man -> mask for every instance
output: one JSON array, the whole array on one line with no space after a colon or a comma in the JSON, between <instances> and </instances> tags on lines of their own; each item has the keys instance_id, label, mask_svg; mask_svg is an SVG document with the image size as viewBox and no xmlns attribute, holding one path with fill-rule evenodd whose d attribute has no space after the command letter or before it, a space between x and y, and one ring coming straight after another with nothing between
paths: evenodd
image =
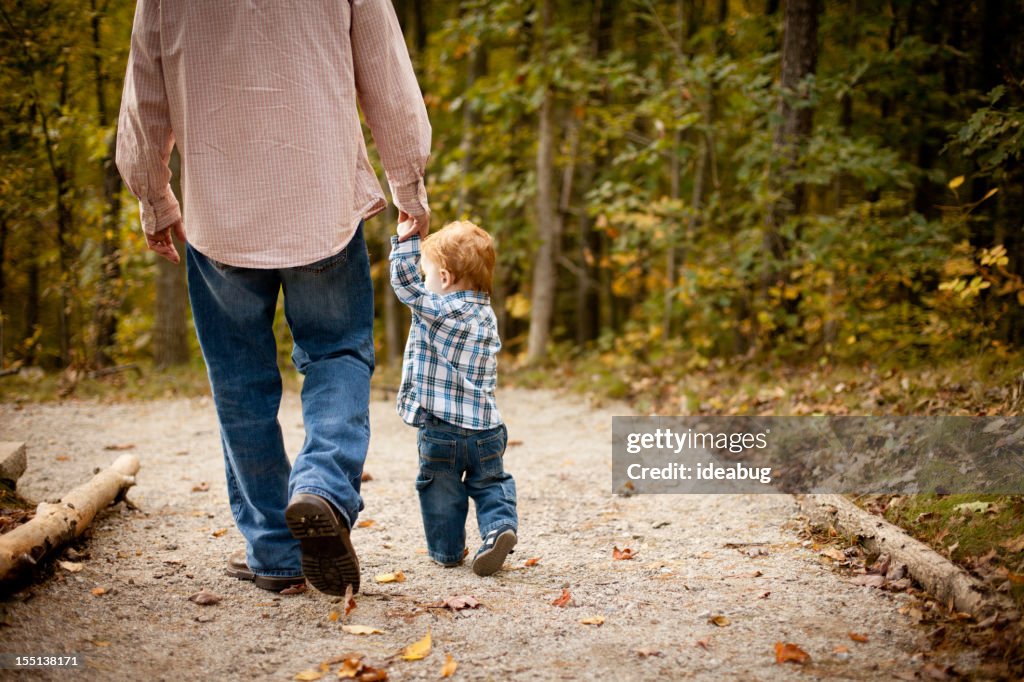
<instances>
[{"instance_id":1,"label":"man","mask_svg":"<svg viewBox=\"0 0 1024 682\"><path fill-rule=\"evenodd\" d=\"M369 385L373 367L373 296L362 222L385 208L383 192L368 160L357 108L357 99L376 142L397 208L414 219L420 237L428 234L430 217L423 177L432 133L401 31L389 0L343 0L303 4L300 10L288 3L138 0L118 129L117 165L129 189L139 198L141 220L149 248L174 263L180 262L171 236L185 240L189 293L196 330L207 366L220 426L231 510L248 547L228 560L228 574L277 591L305 578L322 592L338 595L359 587L359 564L348 535L363 505L358 491L369 438ZM277 416L282 391L272 324L279 290L284 292L285 313L294 339L293 362L305 378L301 394L306 440L292 468L287 460ZM181 155L186 225L169 185L168 157L175 143Z\"/></svg>"}]
</instances>

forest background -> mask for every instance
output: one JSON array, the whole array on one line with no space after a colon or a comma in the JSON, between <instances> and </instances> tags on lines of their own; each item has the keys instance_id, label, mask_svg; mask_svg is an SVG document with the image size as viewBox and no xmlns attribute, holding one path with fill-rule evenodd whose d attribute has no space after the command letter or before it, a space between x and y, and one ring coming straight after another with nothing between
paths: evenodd
<instances>
[{"instance_id":1,"label":"forest background","mask_svg":"<svg viewBox=\"0 0 1024 682\"><path fill-rule=\"evenodd\" d=\"M494 301L509 367L527 380L571 382L663 412L1018 412L1022 403L1021 343L1024 339L1024 40L1024 3L1010 0L753 0L395 1L435 131L427 182L436 226L461 216L475 220L496 237L500 257ZM52 385L31 367L58 371L65 395L81 380L111 366L162 367L184 364L203 383L181 269L146 252L134 200L122 186L112 156L134 4L125 0L0 2L0 146L0 351L8 389ZM387 238L394 224L392 214L367 223L376 284L378 357L385 378L397 372L408 318L386 285ZM283 365L289 353L286 325L279 319Z\"/></svg>"}]
</instances>

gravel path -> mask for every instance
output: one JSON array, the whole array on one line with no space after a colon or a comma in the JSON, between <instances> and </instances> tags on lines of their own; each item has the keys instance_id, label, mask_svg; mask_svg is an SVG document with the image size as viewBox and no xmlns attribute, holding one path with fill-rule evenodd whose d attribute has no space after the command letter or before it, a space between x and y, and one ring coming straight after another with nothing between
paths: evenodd
<instances>
[{"instance_id":1,"label":"gravel path","mask_svg":"<svg viewBox=\"0 0 1024 682\"><path fill-rule=\"evenodd\" d=\"M909 597L856 586L831 570L801 538L794 500L786 495L677 495L618 497L611 495L611 416L625 407L595 408L554 392L506 390L498 395L512 441L505 462L518 481L521 524L520 544L503 571L488 579L475 576L467 566L447 569L433 565L425 555L415 490L415 431L400 422L389 399L372 404L373 437L366 468L374 479L364 484L364 519L375 522L352 535L363 566L363 588L350 615L331 620L340 600L315 592L281 597L223 575L226 556L243 545L228 510L215 414L208 398L129 404L70 403L0 407L0 439L28 441L30 464L19 488L35 501L57 497L121 454L104 447L129 445L142 462L137 485L129 495L140 511L118 509L99 517L82 571L73 574L59 567L48 580L0 604L0 653L82 654L88 663L75 679L287 679L342 654L357 652L387 669L392 680L437 679L448 654L459 664L453 679L481 680L590 679L873 679L909 674L930 659L925 631L898 610ZM303 436L297 395L287 394L280 417L290 453L298 450ZM775 663L774 646L778 641L794 642L812 657L804 666ZM434 649L421 661L388 658L430 630ZM482 606L457 612L422 606L456 595L473 596ZM217 605L198 606L186 598L203 588L223 597ZM342 625L370 625L385 632L361 637L343 631ZM405 582L377 584L375 574L403 571ZM614 547L633 549L635 560L612 560ZM573 599L564 609L550 604L567 587ZM970 654L954 661L961 672L972 667ZM867 643L852 642L850 631L868 635ZM469 531L474 552L477 536L474 524ZM603 626L580 623L600 616ZM335 679L336 663L324 679Z\"/></svg>"}]
</instances>

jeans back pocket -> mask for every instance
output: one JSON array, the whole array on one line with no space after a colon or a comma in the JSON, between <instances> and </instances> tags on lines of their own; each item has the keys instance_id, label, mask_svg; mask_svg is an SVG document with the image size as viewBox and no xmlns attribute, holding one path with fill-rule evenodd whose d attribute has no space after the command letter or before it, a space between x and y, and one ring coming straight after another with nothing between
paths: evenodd
<instances>
[{"instance_id":1,"label":"jeans back pocket","mask_svg":"<svg viewBox=\"0 0 1024 682\"><path fill-rule=\"evenodd\" d=\"M495 429L491 429L474 442L474 446L480 474L484 476L495 476L503 472L503 455L506 449L507 441L507 432L505 426L501 425Z\"/></svg>"},{"instance_id":2,"label":"jeans back pocket","mask_svg":"<svg viewBox=\"0 0 1024 682\"><path fill-rule=\"evenodd\" d=\"M418 449L420 461L420 467L423 471L449 473L455 471L456 453L457 443L453 436L440 432L421 429L418 435Z\"/></svg>"}]
</instances>

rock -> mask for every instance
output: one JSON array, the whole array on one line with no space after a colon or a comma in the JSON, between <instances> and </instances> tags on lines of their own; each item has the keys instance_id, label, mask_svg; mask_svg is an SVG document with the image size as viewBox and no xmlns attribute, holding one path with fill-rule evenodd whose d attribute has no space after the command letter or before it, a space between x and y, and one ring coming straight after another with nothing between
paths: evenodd
<instances>
[{"instance_id":1,"label":"rock","mask_svg":"<svg viewBox=\"0 0 1024 682\"><path fill-rule=\"evenodd\" d=\"M27 460L25 444L22 442L0 442L0 482L5 482L9 484L13 487L24 473L27 465Z\"/></svg>"}]
</instances>

